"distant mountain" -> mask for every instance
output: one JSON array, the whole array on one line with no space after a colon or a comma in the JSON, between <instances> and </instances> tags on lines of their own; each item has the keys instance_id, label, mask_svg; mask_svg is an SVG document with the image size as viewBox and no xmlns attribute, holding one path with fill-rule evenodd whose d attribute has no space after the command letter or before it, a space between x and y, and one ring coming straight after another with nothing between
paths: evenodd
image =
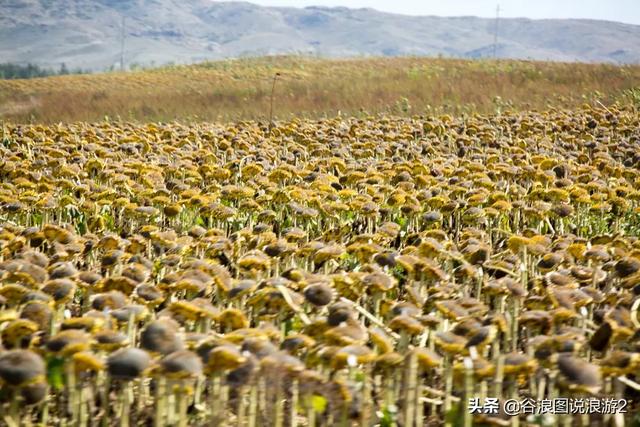
<instances>
[{"instance_id":1,"label":"distant mountain","mask_svg":"<svg viewBox=\"0 0 640 427\"><path fill-rule=\"evenodd\" d=\"M372 9L327 8L321 7L294 8L264 7L242 2L216 2L209 0L1 0L0 5L0 62L30 63L57 68L64 62L68 68L105 69L120 64L122 17L125 17L124 48L126 65L159 65L169 63L189 63L219 58L281 54L302 54L335 57L358 56L439 55L457 57L491 57L493 52L495 20L472 17L407 16L380 12ZM554 20L500 19L496 55L505 58L593 62L640 63L640 26L598 20Z\"/></svg>"}]
</instances>

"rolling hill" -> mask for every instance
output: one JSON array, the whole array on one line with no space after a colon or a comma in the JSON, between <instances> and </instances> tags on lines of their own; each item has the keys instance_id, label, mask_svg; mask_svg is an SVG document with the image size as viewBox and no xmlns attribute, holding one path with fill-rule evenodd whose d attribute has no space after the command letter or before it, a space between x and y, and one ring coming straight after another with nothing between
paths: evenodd
<instances>
[{"instance_id":1,"label":"rolling hill","mask_svg":"<svg viewBox=\"0 0 640 427\"><path fill-rule=\"evenodd\" d=\"M493 56L494 20L472 17L407 16L380 12L372 9L326 8L319 7L297 8L264 7L242 2L217 2L205 0L5 0L0 3L0 56L4 62L30 63L57 68L64 62L67 67L101 70L119 66L124 16L124 50L126 67L198 62L223 58L285 54L301 54L328 57L380 56L438 56L468 58ZM501 19L496 55L501 58L591 62L640 63L640 26L595 20L551 20Z\"/></svg>"}]
</instances>

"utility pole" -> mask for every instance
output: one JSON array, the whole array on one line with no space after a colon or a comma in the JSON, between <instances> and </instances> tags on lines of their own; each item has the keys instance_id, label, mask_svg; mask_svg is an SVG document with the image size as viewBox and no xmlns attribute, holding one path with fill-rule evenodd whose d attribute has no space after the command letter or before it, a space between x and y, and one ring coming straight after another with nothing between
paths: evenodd
<instances>
[{"instance_id":1,"label":"utility pole","mask_svg":"<svg viewBox=\"0 0 640 427\"><path fill-rule=\"evenodd\" d=\"M126 18L125 15L122 15L121 34L121 48L120 63L120 67L121 71L124 71L124 58L125 38L125 22Z\"/></svg>"},{"instance_id":2,"label":"utility pole","mask_svg":"<svg viewBox=\"0 0 640 427\"><path fill-rule=\"evenodd\" d=\"M269 121L268 131L268 134L270 137L273 126L273 108L275 89L276 82L278 78L281 74L277 71L274 75L270 99Z\"/></svg>"},{"instance_id":3,"label":"utility pole","mask_svg":"<svg viewBox=\"0 0 640 427\"><path fill-rule=\"evenodd\" d=\"M498 4L496 8L496 15L494 33L493 54L493 55L494 60L497 56L497 47L498 39L499 25L500 9L500 5Z\"/></svg>"}]
</instances>

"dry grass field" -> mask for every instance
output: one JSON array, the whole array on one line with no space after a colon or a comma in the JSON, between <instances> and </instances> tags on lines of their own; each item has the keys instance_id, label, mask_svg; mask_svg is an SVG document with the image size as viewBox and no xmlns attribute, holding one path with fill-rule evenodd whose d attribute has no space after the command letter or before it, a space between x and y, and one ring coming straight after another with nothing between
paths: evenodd
<instances>
[{"instance_id":1,"label":"dry grass field","mask_svg":"<svg viewBox=\"0 0 640 427\"><path fill-rule=\"evenodd\" d=\"M233 60L136 72L54 77L30 80L0 81L0 118L16 122L39 122L46 123L101 120L105 118L142 121L226 121L251 119L268 120L272 82L276 71L282 74L275 86L274 115L282 119L301 117L314 118L384 113L398 115L454 113L491 113L511 108L521 110L574 107L599 101L607 105L617 101L626 102L625 92L639 86L640 66L626 66L510 61L434 59L414 58L327 60L293 57L276 57L259 59Z\"/></svg>"}]
</instances>

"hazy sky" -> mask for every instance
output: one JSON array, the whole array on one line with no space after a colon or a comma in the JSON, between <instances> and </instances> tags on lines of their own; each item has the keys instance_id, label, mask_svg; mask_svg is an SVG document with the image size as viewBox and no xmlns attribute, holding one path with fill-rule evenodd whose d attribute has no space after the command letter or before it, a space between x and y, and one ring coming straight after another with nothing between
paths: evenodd
<instances>
[{"instance_id":1,"label":"hazy sky","mask_svg":"<svg viewBox=\"0 0 640 427\"><path fill-rule=\"evenodd\" d=\"M464 0L247 0L253 3L271 6L284 6L303 7L312 5L325 6L344 6L353 8L364 7L371 7L379 10L404 14L452 16L469 15L488 17L493 17L498 3L501 9L501 16L510 17L527 17L536 19L547 18L578 18L601 19L630 23L640 25L640 0Z\"/></svg>"}]
</instances>

